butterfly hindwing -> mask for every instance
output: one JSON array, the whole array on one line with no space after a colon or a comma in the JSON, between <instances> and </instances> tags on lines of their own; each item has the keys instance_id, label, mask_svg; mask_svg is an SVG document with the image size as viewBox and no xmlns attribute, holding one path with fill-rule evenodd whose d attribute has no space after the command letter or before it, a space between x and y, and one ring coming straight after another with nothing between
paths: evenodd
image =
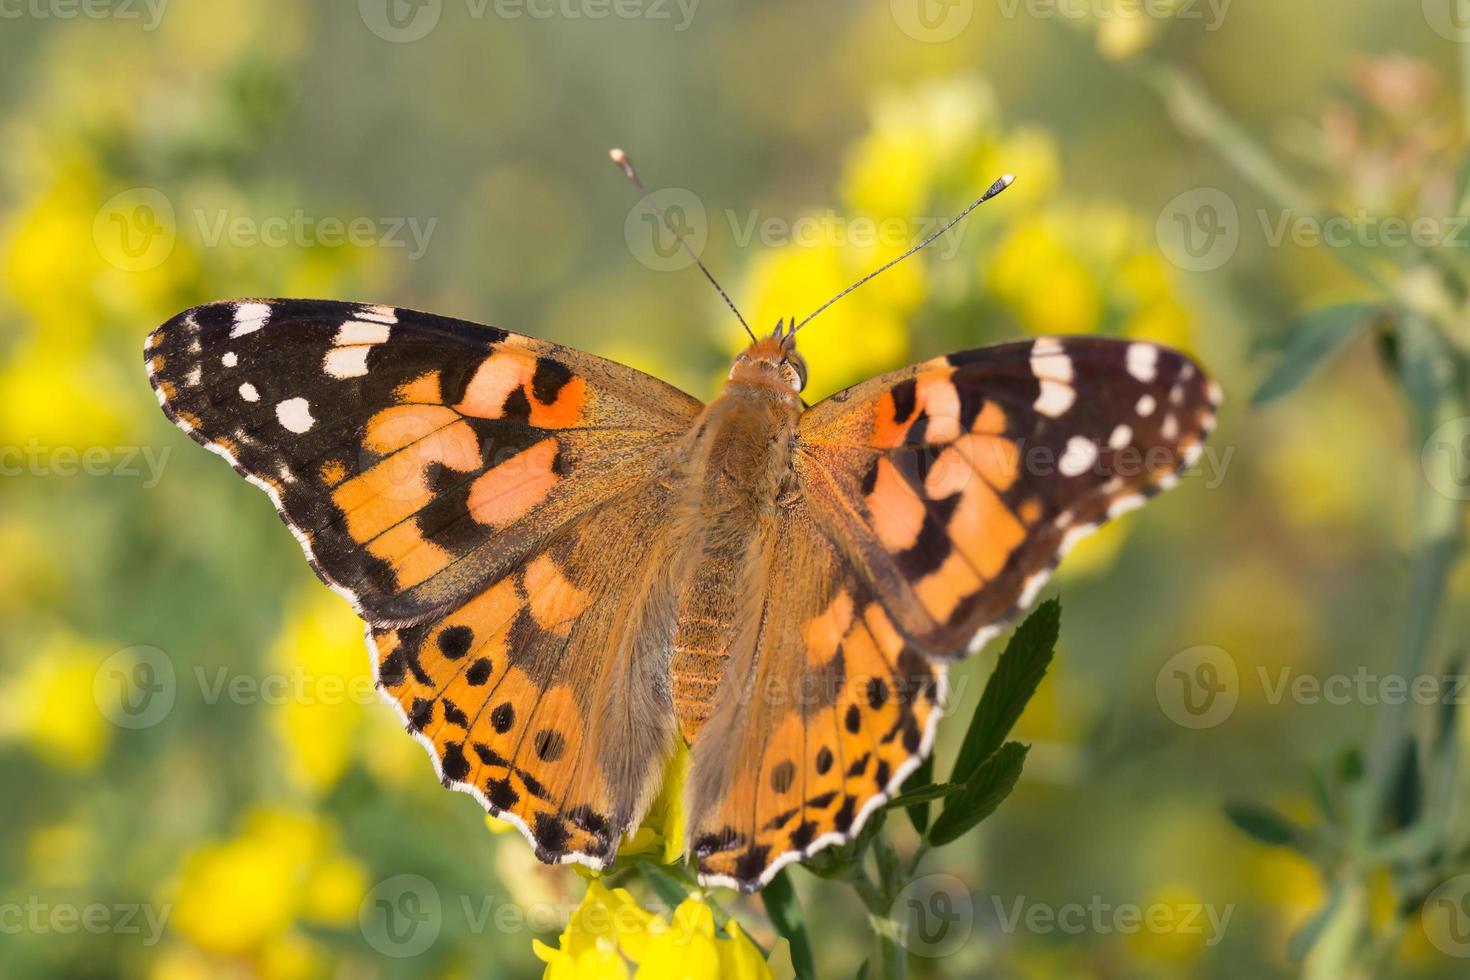
<instances>
[{"instance_id":1,"label":"butterfly hindwing","mask_svg":"<svg viewBox=\"0 0 1470 980\"><path fill-rule=\"evenodd\" d=\"M899 632L870 587L816 524L805 501L796 501L786 510L776 537L758 634L749 655L728 665L721 699L695 741L689 797L692 848L703 882L747 889L762 887L785 864L855 835L873 810L893 794L929 750L942 707L945 665L925 658Z\"/></svg>"},{"instance_id":2,"label":"butterfly hindwing","mask_svg":"<svg viewBox=\"0 0 1470 980\"><path fill-rule=\"evenodd\" d=\"M906 634L934 655L952 656L976 649L1030 602L1070 545L1105 521L1173 485L1200 452L1220 399L1218 387L1186 356L1155 344L1085 337L1040 339L949 355L860 384L815 406L802 419L800 432L805 488L829 534L850 544L851 555Z\"/></svg>"},{"instance_id":3,"label":"butterfly hindwing","mask_svg":"<svg viewBox=\"0 0 1470 980\"><path fill-rule=\"evenodd\" d=\"M467 597L474 589L502 576L557 527L625 488L633 475L699 412L699 402L650 377L593 356L478 324L391 307L322 301L266 300L217 303L186 311L153 332L144 351L151 381L169 418L268 492L324 580L348 597L369 623L411 623Z\"/></svg>"},{"instance_id":4,"label":"butterfly hindwing","mask_svg":"<svg viewBox=\"0 0 1470 980\"><path fill-rule=\"evenodd\" d=\"M444 785L474 794L491 812L517 823L545 862L577 861L601 868L612 862L619 839L640 821L673 745L674 717L668 684L669 646L673 631L672 535L666 533L672 493L651 481L556 534L549 546L442 619L395 629L369 629L379 686L398 707L409 730L430 750Z\"/></svg>"}]
</instances>

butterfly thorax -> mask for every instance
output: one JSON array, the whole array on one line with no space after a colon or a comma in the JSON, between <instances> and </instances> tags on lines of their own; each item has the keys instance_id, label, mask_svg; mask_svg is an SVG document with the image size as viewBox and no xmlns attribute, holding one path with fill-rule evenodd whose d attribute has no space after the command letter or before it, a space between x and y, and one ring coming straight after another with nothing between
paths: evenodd
<instances>
[{"instance_id":1,"label":"butterfly thorax","mask_svg":"<svg viewBox=\"0 0 1470 980\"><path fill-rule=\"evenodd\" d=\"M735 361L723 393L696 419L683 450L686 525L684 562L672 667L674 707L683 733L691 741L713 709L715 690L743 667L742 651L754 649L765 583L782 500L791 490L793 479L792 454L802 405L796 390L788 381L786 350L779 339L759 340Z\"/></svg>"}]
</instances>

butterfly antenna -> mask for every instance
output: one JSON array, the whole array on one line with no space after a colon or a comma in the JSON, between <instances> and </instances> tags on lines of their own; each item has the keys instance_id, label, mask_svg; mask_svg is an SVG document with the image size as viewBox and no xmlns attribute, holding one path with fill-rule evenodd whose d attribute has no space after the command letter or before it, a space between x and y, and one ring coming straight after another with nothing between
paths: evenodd
<instances>
[{"instance_id":1,"label":"butterfly antenna","mask_svg":"<svg viewBox=\"0 0 1470 980\"><path fill-rule=\"evenodd\" d=\"M902 254L864 276L829 300L795 326L790 332L794 334L799 329L833 304L888 269L914 254L940 237L966 217L977 207L996 196L1011 185L1015 179L1013 175L1005 174L995 181L984 194L972 203L942 227Z\"/></svg>"},{"instance_id":2,"label":"butterfly antenna","mask_svg":"<svg viewBox=\"0 0 1470 980\"><path fill-rule=\"evenodd\" d=\"M757 338L734 303L710 272L698 256L674 227L663 212L654 201L652 195L645 187L638 176L630 158L622 149L614 148L609 151L609 157L642 194L642 200L659 218L663 225L671 234L721 296L753 341Z\"/></svg>"}]
</instances>

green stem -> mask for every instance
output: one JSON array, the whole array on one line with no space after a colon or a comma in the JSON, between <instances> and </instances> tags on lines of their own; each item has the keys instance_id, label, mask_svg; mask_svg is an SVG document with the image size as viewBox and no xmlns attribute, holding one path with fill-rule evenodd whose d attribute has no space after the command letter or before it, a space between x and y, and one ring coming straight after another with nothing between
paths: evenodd
<instances>
[{"instance_id":1,"label":"green stem","mask_svg":"<svg viewBox=\"0 0 1470 980\"><path fill-rule=\"evenodd\" d=\"M868 919L874 935L874 953L870 961L869 977L875 980L902 980L907 974L907 953L902 943L901 926L890 918L891 900L886 889L873 881L860 861L854 863L849 870L846 879L858 894L868 912Z\"/></svg>"}]
</instances>

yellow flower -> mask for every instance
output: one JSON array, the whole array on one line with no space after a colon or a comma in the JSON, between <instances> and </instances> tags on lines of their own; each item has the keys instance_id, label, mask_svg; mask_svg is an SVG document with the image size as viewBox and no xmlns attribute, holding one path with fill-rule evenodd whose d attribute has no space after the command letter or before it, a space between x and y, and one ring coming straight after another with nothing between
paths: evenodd
<instances>
[{"instance_id":1,"label":"yellow flower","mask_svg":"<svg viewBox=\"0 0 1470 980\"><path fill-rule=\"evenodd\" d=\"M1156 924L1151 921L1142 929L1127 934L1128 943L1136 952L1145 957L1181 966L1196 959L1204 952L1206 942L1218 942L1220 937L1206 930L1200 920L1206 918L1198 911L1206 908L1206 901L1195 889L1183 884L1171 884L1156 890L1142 906L1150 913L1157 911L1164 913Z\"/></svg>"},{"instance_id":2,"label":"yellow flower","mask_svg":"<svg viewBox=\"0 0 1470 980\"><path fill-rule=\"evenodd\" d=\"M717 935L712 909L696 896L682 901L669 920L643 909L625 889L610 889L593 879L583 900L571 918L556 948L533 940L534 953L546 964L545 980L598 980L629 977L630 973L639 980L673 980L679 978L762 980L772 975L759 949L732 919L726 926L727 936Z\"/></svg>"},{"instance_id":3,"label":"yellow flower","mask_svg":"<svg viewBox=\"0 0 1470 980\"><path fill-rule=\"evenodd\" d=\"M282 681L282 697L272 714L271 724L287 751L288 771L294 782L319 794L329 790L358 756L371 763L376 775L408 770L421 775L425 766L421 749L403 736L401 730L374 690L360 622L340 598L313 585L290 606L282 629L268 655L271 668Z\"/></svg>"},{"instance_id":4,"label":"yellow flower","mask_svg":"<svg viewBox=\"0 0 1470 980\"><path fill-rule=\"evenodd\" d=\"M903 321L922 296L923 265L910 261L896 267L838 303L802 331L799 346L809 366L810 378L805 398L810 402L872 375L901 365L907 353L907 332ZM805 247L787 246L760 254L752 265L746 293L754 297L752 325L767 331L781 318L803 317L882 261L868 250L843 248L839 243L824 243Z\"/></svg>"},{"instance_id":5,"label":"yellow flower","mask_svg":"<svg viewBox=\"0 0 1470 980\"><path fill-rule=\"evenodd\" d=\"M367 887L366 873L354 860L337 850L333 827L315 815L272 809L253 811L236 838L196 848L184 861L175 889L174 914L170 926L208 953L224 956L274 952L284 957L283 962L300 962L289 941L289 929L299 920L342 926L352 922Z\"/></svg>"},{"instance_id":6,"label":"yellow flower","mask_svg":"<svg viewBox=\"0 0 1470 980\"><path fill-rule=\"evenodd\" d=\"M555 948L533 939L533 952L548 965L544 975L548 979L618 977L627 976L624 958L636 963L646 950L651 937L650 930L658 921L657 917L642 908L626 889L607 889L598 879L588 881L587 893L559 937L559 945Z\"/></svg>"},{"instance_id":7,"label":"yellow flower","mask_svg":"<svg viewBox=\"0 0 1470 980\"><path fill-rule=\"evenodd\" d=\"M101 758L110 743L112 727L98 699L119 696L114 688L98 683L98 670L108 655L105 649L95 642L68 634L56 634L39 645L7 682L0 686L0 738L8 737L28 742L37 755L53 766L79 771L93 767Z\"/></svg>"},{"instance_id":8,"label":"yellow flower","mask_svg":"<svg viewBox=\"0 0 1470 980\"><path fill-rule=\"evenodd\" d=\"M651 805L640 826L622 842L618 852L620 856L650 854L663 864L674 864L683 853L686 833L683 799L690 759L688 747L682 738L676 738L676 748L666 767L659 793Z\"/></svg>"}]
</instances>

